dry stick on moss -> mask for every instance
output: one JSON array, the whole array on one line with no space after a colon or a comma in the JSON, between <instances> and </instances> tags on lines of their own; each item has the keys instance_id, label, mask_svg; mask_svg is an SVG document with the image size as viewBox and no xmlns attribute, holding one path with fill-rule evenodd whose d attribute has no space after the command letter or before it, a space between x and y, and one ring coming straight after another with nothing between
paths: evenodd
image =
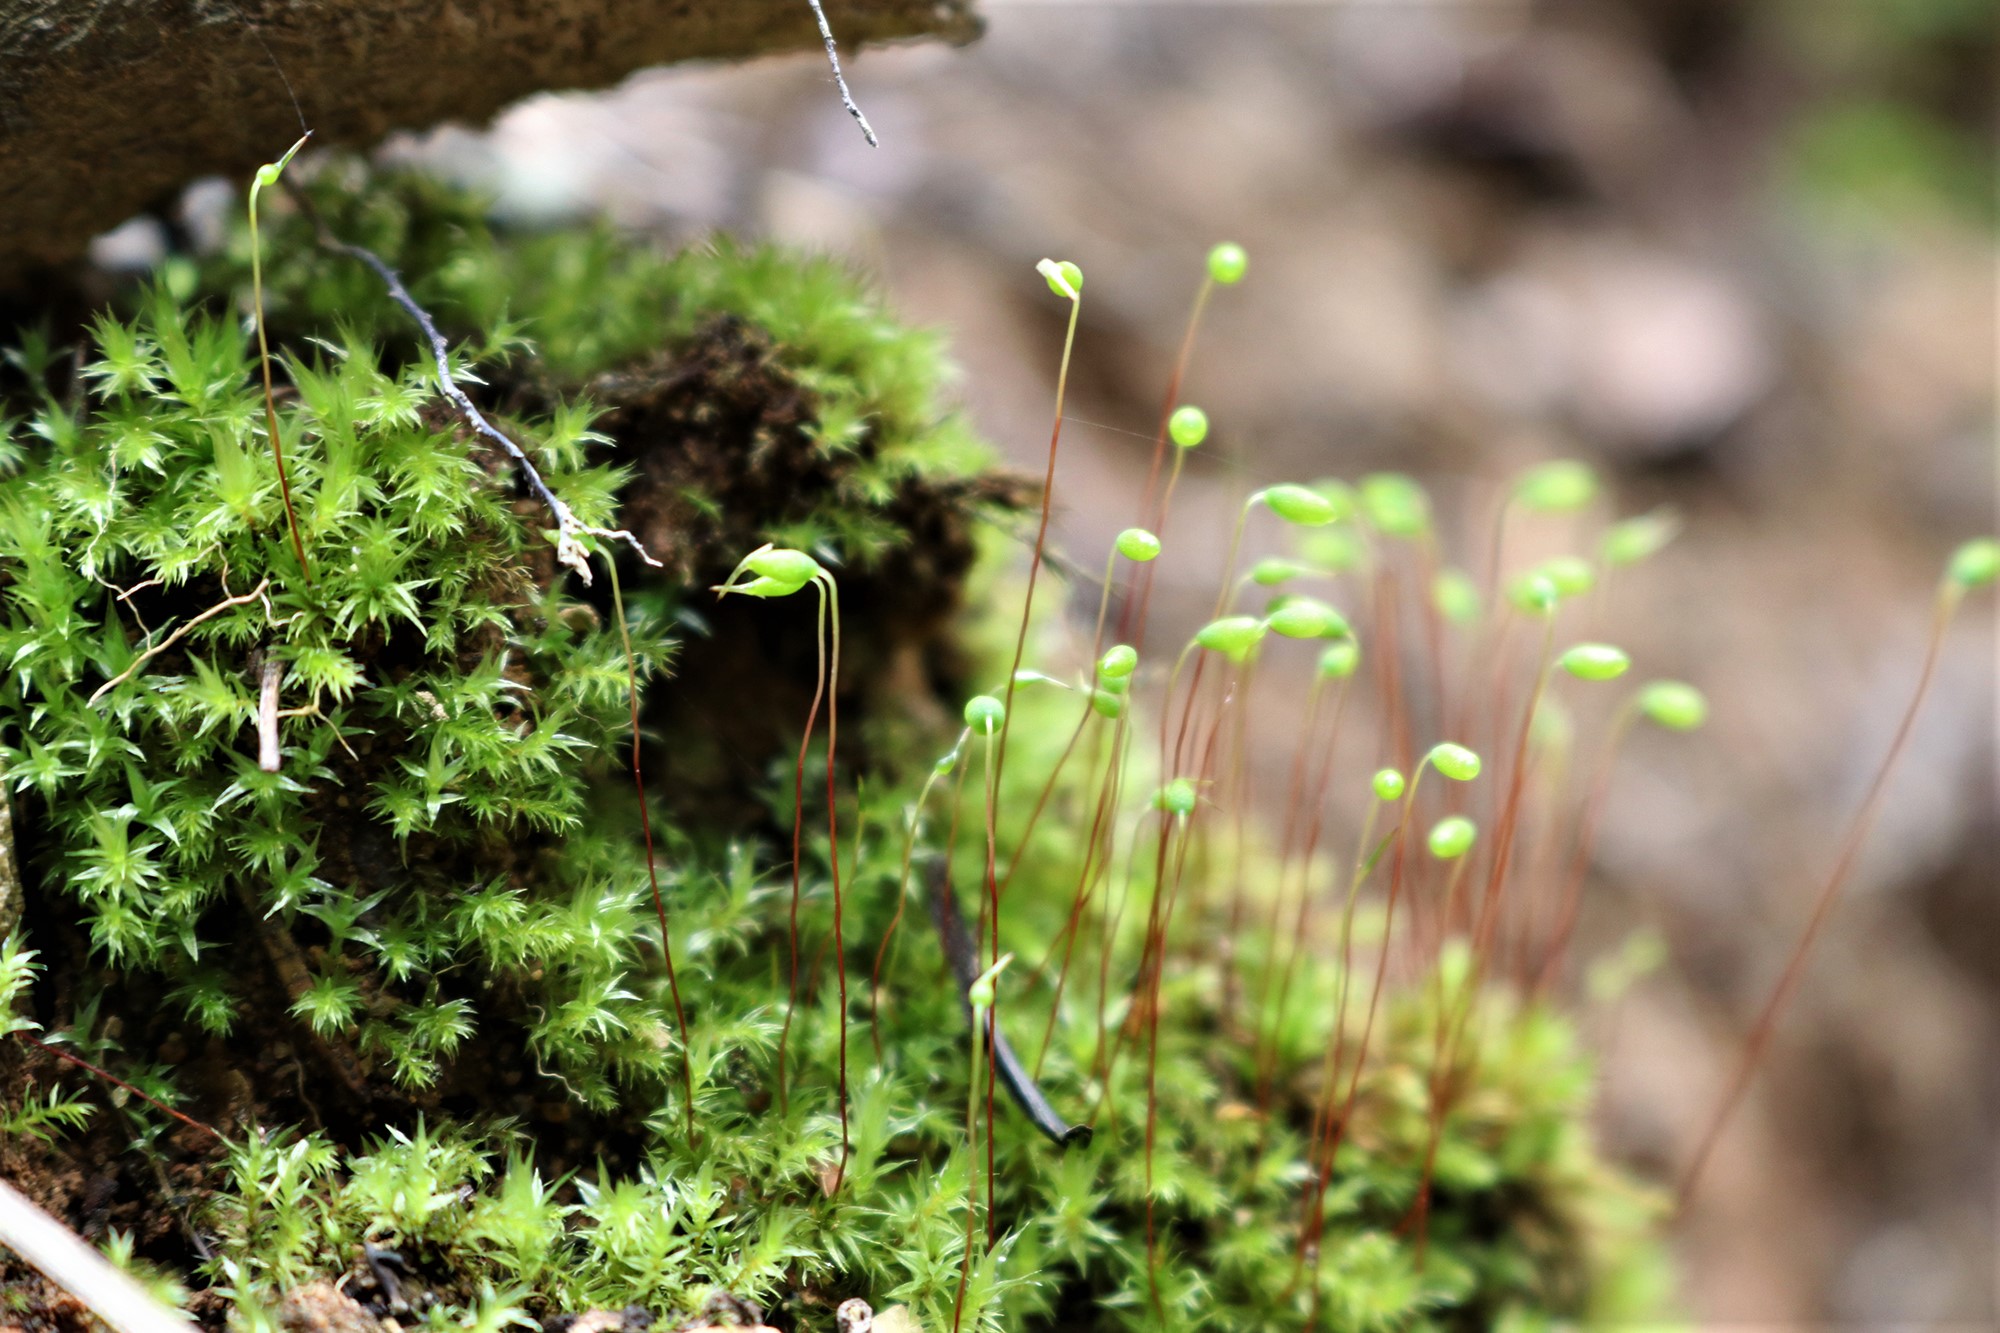
<instances>
[{"instance_id":1,"label":"dry stick on moss","mask_svg":"<svg viewBox=\"0 0 2000 1333\"><path fill-rule=\"evenodd\" d=\"M689 1144L698 1144L692 1076L693 1053L674 960L668 919L658 879L655 847L642 769L637 667L615 562L606 557L614 605L627 665L629 714L632 736L630 763L638 805L650 887L660 933L662 951L683 1054L685 1120Z\"/></svg>"},{"instance_id":2,"label":"dry stick on moss","mask_svg":"<svg viewBox=\"0 0 2000 1333\"><path fill-rule=\"evenodd\" d=\"M433 354L439 388L475 433L500 447L519 467L530 488L548 508L557 522L556 556L559 562L577 573L586 586L592 582L587 550L579 538L586 536L625 543L650 567L662 566L630 531L595 527L582 523L565 503L555 495L525 451L486 419L455 381L449 367L449 346L429 313L412 298L397 272L371 250L338 239L328 230L303 192L293 188L292 196L313 222L321 246L359 261L371 269L384 284L389 295L419 326Z\"/></svg>"},{"instance_id":3,"label":"dry stick on moss","mask_svg":"<svg viewBox=\"0 0 2000 1333\"><path fill-rule=\"evenodd\" d=\"M0 1180L0 1246L14 1253L72 1295L116 1333L187 1333L195 1326L153 1298L142 1286L4 1180Z\"/></svg>"},{"instance_id":4,"label":"dry stick on moss","mask_svg":"<svg viewBox=\"0 0 2000 1333\"><path fill-rule=\"evenodd\" d=\"M241 595L228 597L184 623L158 645L143 652L124 670L98 687L86 701L86 706L94 706L115 687L129 680L151 659L166 651L200 624L230 609L261 599L270 585L267 577L250 591Z\"/></svg>"},{"instance_id":5,"label":"dry stick on moss","mask_svg":"<svg viewBox=\"0 0 2000 1333\"><path fill-rule=\"evenodd\" d=\"M1853 818L1832 869L1778 981L1757 1018L1723 1094L1708 1121L1695 1152L1678 1186L1676 1210L1685 1210L1732 1115L1744 1095L1772 1037L1778 1019L1802 977L1805 964L1873 824L1888 781L1906 745L1933 678L1949 625L1965 587L1949 575L1937 595L1927 647L1916 686L1883 760Z\"/></svg>"},{"instance_id":6,"label":"dry stick on moss","mask_svg":"<svg viewBox=\"0 0 2000 1333\"><path fill-rule=\"evenodd\" d=\"M877 137L867 119L852 97L840 66L835 39L820 0L809 0L817 22L831 70L843 105L859 126L871 148L879 145Z\"/></svg>"}]
</instances>

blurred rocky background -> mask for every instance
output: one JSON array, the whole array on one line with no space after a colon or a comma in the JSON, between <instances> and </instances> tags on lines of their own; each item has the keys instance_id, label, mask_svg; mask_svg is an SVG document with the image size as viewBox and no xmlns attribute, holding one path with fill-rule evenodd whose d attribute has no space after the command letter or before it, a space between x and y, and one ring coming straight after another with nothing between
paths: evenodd
<instances>
[{"instance_id":1,"label":"blurred rocky background","mask_svg":"<svg viewBox=\"0 0 2000 1333\"><path fill-rule=\"evenodd\" d=\"M1990 0L1519 0L1187 5L987 1L988 34L976 44L850 52L848 71L883 145L866 147L815 58L642 74L608 95L536 98L481 132L445 129L385 151L491 189L503 213L529 220L598 212L675 244L720 229L826 248L874 271L909 318L948 329L964 367L967 410L1015 464L1040 474L1063 312L1031 269L1043 254L1078 260L1089 276L1055 538L1090 565L1134 514L1165 382L1207 244L1233 238L1249 248L1250 277L1213 302L1185 393L1218 423L1180 495L1154 609L1162 640L1204 619L1234 507L1254 482L1400 468L1432 485L1461 561L1476 567L1497 481L1549 455L1582 456L1611 477L1625 513L1670 502L1688 519L1683 538L1626 582L1602 629L1652 674L1696 680L1715 703L1711 727L1692 738L1638 735L1619 774L1591 885L1587 948L1609 947L1639 926L1663 935L1671 961L1596 1021L1606 1047L1604 1125L1617 1150L1664 1182L1684 1164L1750 1020L1777 976L1913 682L1938 569L1956 541L1995 528L1995 13ZM1968 606L1876 831L1764 1069L1693 1208L1676 1223L1687 1311L1706 1327L1994 1328L2000 1320L2000 817L1996 817L1994 619L1990 597ZM143 235L102 244L102 259L144 258ZM1281 747L1289 718L1264 719Z\"/></svg>"}]
</instances>

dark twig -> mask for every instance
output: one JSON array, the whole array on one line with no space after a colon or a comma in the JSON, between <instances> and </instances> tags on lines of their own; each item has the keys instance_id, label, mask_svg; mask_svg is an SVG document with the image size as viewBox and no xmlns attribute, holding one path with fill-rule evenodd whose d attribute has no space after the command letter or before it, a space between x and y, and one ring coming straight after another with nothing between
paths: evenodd
<instances>
[{"instance_id":1,"label":"dark twig","mask_svg":"<svg viewBox=\"0 0 2000 1333\"><path fill-rule=\"evenodd\" d=\"M872 147L879 146L877 137L866 117L852 97L842 71L837 52L835 39L820 0L809 0L816 18L832 73L843 105L860 127L868 144Z\"/></svg>"},{"instance_id":2,"label":"dark twig","mask_svg":"<svg viewBox=\"0 0 2000 1333\"><path fill-rule=\"evenodd\" d=\"M292 196L313 222L321 245L363 263L377 274L391 297L420 327L432 351L439 388L474 432L499 446L519 467L532 490L550 510L557 523L557 560L576 572L586 585L592 581L587 553L578 538L584 535L624 542L647 564L657 568L661 565L631 532L587 526L552 492L525 451L486 419L455 381L448 367L449 346L429 313L415 301L394 269L369 249L340 240L329 231L303 192L290 186Z\"/></svg>"},{"instance_id":3,"label":"dark twig","mask_svg":"<svg viewBox=\"0 0 2000 1333\"><path fill-rule=\"evenodd\" d=\"M990 1045L999 1080L1034 1125L1061 1147L1087 1146L1093 1134L1090 1125L1070 1125L1055 1111L1009 1045L996 1024L990 1030ZM962 1002L970 1017L971 1006L966 993L980 972L979 961L952 890L944 861L938 860L928 869L930 912L952 969Z\"/></svg>"}]
</instances>

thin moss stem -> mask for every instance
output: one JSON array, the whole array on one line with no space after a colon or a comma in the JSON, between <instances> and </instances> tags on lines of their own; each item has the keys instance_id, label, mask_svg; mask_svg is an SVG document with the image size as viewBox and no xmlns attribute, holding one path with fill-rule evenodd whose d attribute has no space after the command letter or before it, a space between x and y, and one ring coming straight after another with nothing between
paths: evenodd
<instances>
[{"instance_id":1,"label":"thin moss stem","mask_svg":"<svg viewBox=\"0 0 2000 1333\"><path fill-rule=\"evenodd\" d=\"M1948 629L1964 591L1961 585L1949 579L1941 584L1934 604L1931 628L1917 682L1884 757L1852 819L1830 871L1819 892L1812 911L1777 982L1758 1015L1723 1092L1708 1119L1676 1191L1676 1210L1685 1212L1711 1158L1767 1050L1778 1020L1800 983L1807 962L1874 823L1889 780L1907 743L1933 680Z\"/></svg>"}]
</instances>

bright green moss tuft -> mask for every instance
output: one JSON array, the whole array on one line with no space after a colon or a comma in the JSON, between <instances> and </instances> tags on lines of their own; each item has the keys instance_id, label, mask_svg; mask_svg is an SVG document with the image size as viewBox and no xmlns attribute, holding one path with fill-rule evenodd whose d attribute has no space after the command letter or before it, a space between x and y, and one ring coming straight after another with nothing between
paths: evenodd
<instances>
[{"instance_id":1,"label":"bright green moss tuft","mask_svg":"<svg viewBox=\"0 0 2000 1333\"><path fill-rule=\"evenodd\" d=\"M414 331L365 268L317 248L297 215L266 217L264 258L288 463L313 579L289 555L245 328L228 302L246 283L242 243L197 278L185 265L88 331L74 393L52 348L22 339L19 375L0 386L9 478L0 514L0 741L20 823L34 829L26 938L77 997L64 1015L84 1049L230 1135L228 1151L170 1142L143 1106L114 1112L204 1179L194 1212L215 1254L180 1271L223 1292L253 1328L285 1288L354 1270L362 1242L399 1249L424 1275L428 1323L478 1325L634 1303L676 1319L722 1290L819 1329L843 1296L906 1304L930 1333L950 1329L965 1245L966 1024L903 860L905 828L930 852L937 834L909 808L954 727L938 680L924 726L883 727L853 812L845 927L851 973L864 973L900 904L910 917L885 957L878 1009L852 1008L851 1157L835 1196L837 1017L829 962L808 973L789 1039L791 1101L774 1100L790 882L788 746L754 745L738 758L772 817L713 821L680 813L685 754L804 716L740 677L810 667L811 610L709 593L761 541L807 553L840 576L853 659L876 672L953 610L985 455L939 403L946 374L935 338L900 327L838 266L728 245L666 257L597 230L501 237L462 198L418 181L352 179L312 187L330 229L395 263L461 350L455 367L587 524L641 528L667 571L623 565L644 708L659 871L690 1028L683 1047L672 1019L629 770L627 666L606 597L559 578L542 513L442 402ZM1653 1205L1597 1159L1587 1129L1590 1072L1562 1019L1485 999L1447 1081L1465 1091L1443 1122L1425 1262L1402 1227L1423 1176L1440 986L1393 996L1320 1207L1316 1271L1298 1260L1326 1020L1342 981L1331 940L1316 940L1273 1048L1276 1090L1265 1113L1243 1103L1252 1043L1225 1031L1211 971L1175 964L1164 977L1153 1192L1163 1223L1158 1288L1167 1328L1338 1329L1530 1327L1654 1311ZM1018 967L998 996L999 1021L1067 1116L1103 1105L1090 1146L1059 1151L1002 1102L995 1131L997 1247L971 1264L963 1328L1156 1328L1145 1238L1145 1062L1129 1057L1098 1085L1096 996L1075 983L1040 1049L1054 978ZM1080 793L1065 786L1007 892L1009 947L1046 947L1071 909ZM1071 691L1019 690L998 813L1008 847L1082 704ZM680 371L782 457L775 480L660 405ZM801 957L822 958L832 932L827 844L805 837ZM215 1039L208 1059L244 1073L246 1097L219 1097L197 1062L150 1055ZM278 684L278 771L257 762L264 665ZM1113 965L1130 972L1153 888L1141 870ZM1175 778L1150 828L1197 812L1195 783ZM31 984L18 940L0 947L0 997ZM1283 941L1247 936L1240 948L1275 971ZM698 1142L684 1131L683 1062L689 1062ZM58 1110L33 1128L59 1137L82 1112ZM968 897L984 866L961 856L957 882ZM917 610L898 604L916 569Z\"/></svg>"}]
</instances>

